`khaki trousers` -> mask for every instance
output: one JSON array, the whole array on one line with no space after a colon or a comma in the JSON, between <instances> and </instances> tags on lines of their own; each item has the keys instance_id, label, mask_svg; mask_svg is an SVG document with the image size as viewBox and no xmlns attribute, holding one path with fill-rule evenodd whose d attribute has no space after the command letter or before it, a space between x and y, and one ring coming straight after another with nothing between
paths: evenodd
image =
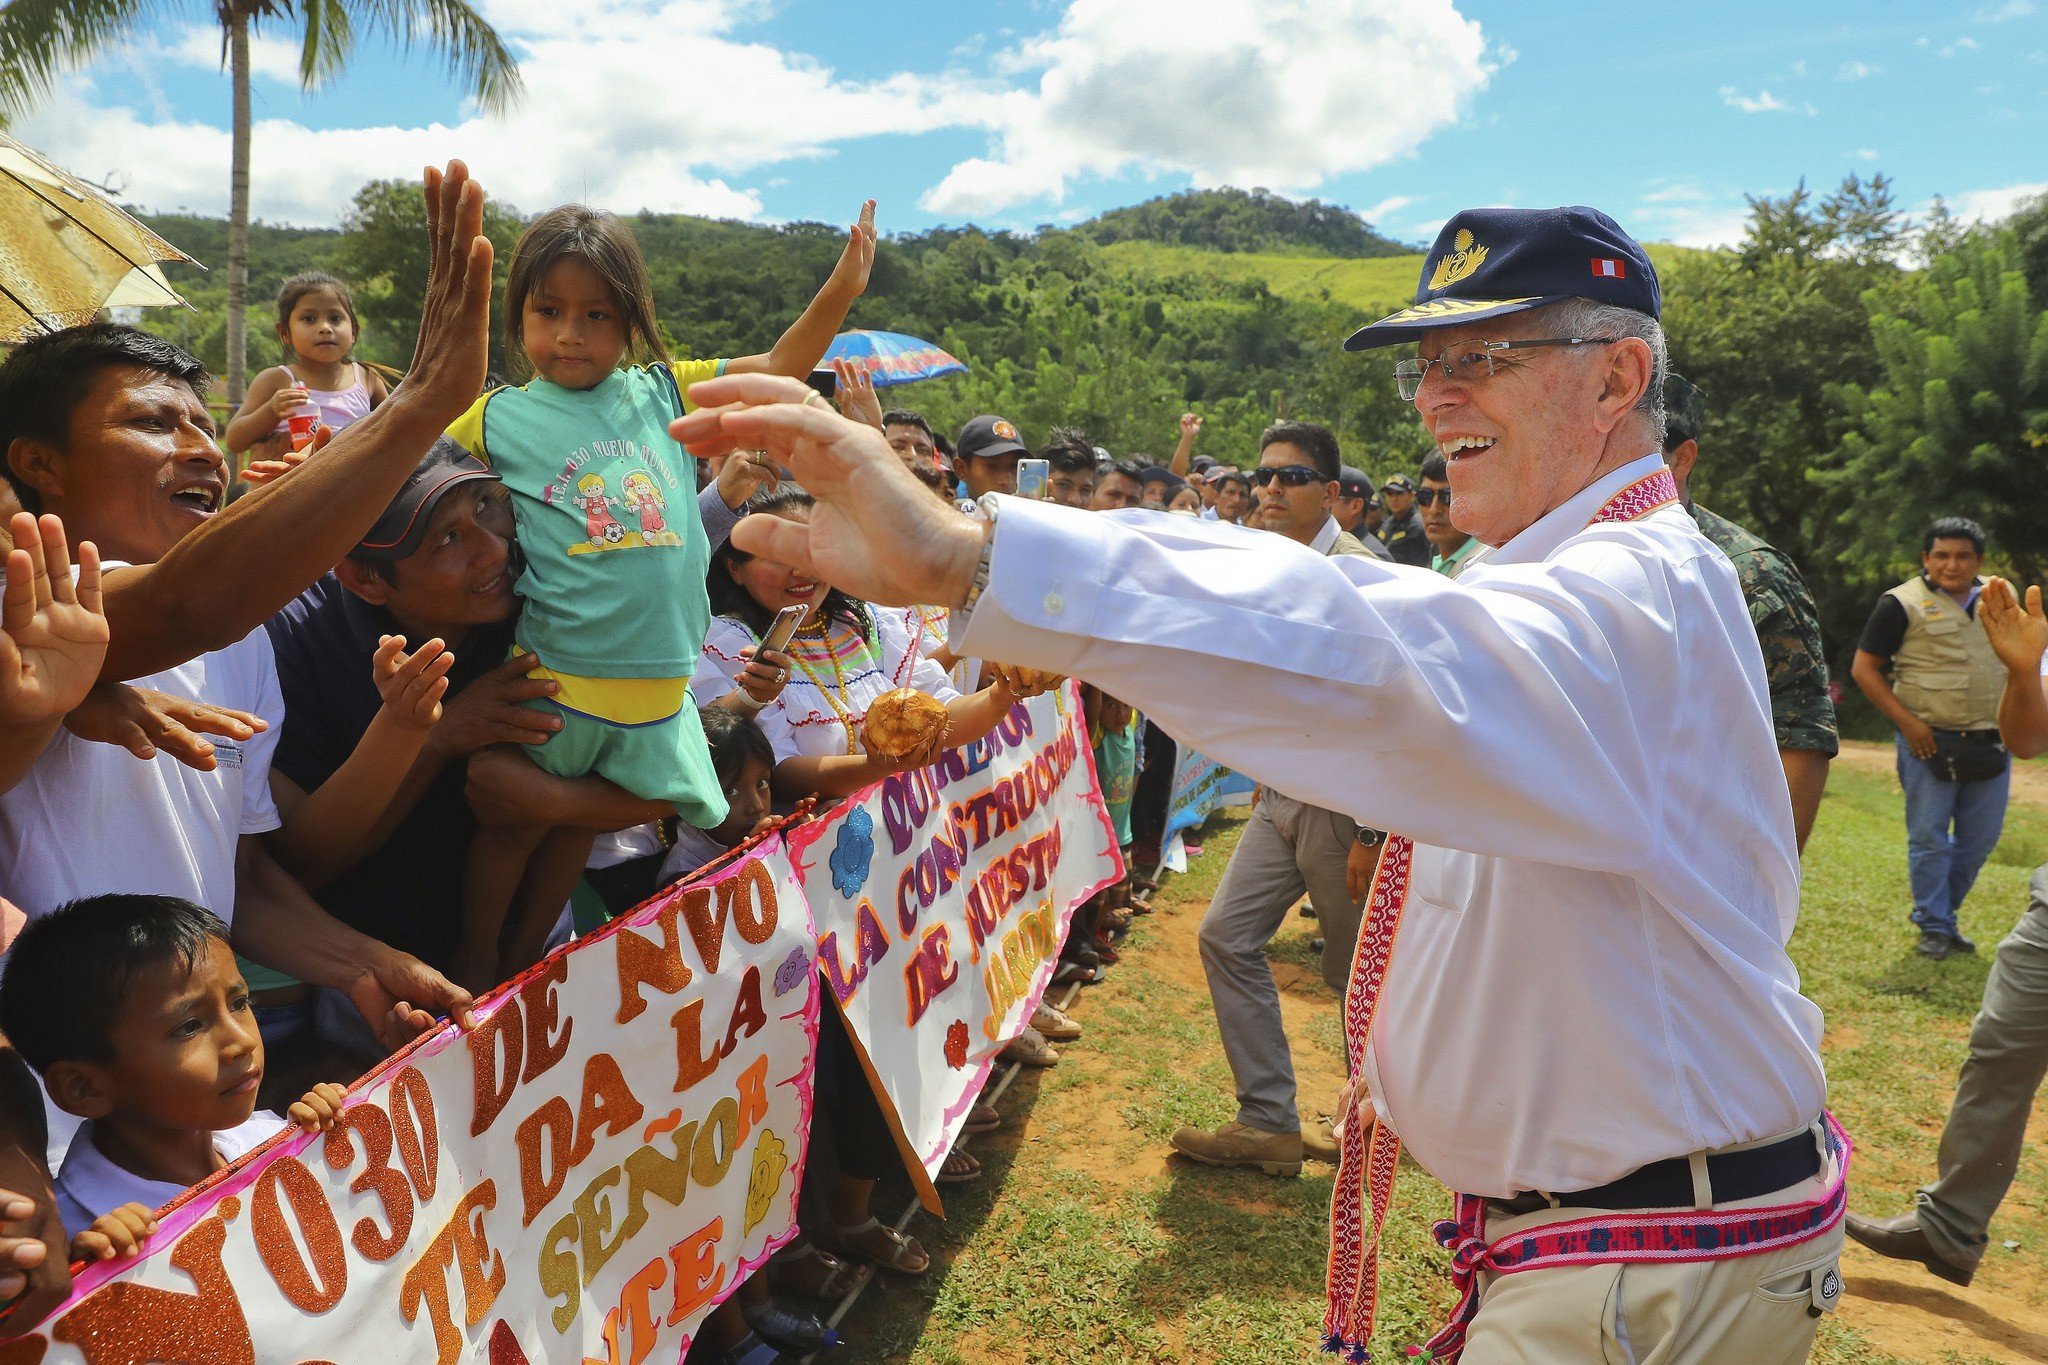
<instances>
[{"instance_id":1,"label":"khaki trousers","mask_svg":"<svg viewBox=\"0 0 2048 1365\"><path fill-rule=\"evenodd\" d=\"M1816 1307L1831 1311L1842 1290L1838 1264L1844 1233L1839 1225L1823 1235L1783 1249L1750 1257L1670 1263L1611 1263L1504 1274L1481 1273L1481 1305L1468 1331L1462 1365L1793 1365L1807 1360L1819 1323ZM1488 1242L1590 1213L1579 1208L1490 1217L1485 1232ZM1833 1172L1765 1197L1716 1205L1721 1208L1759 1207L1817 1199Z\"/></svg>"}]
</instances>

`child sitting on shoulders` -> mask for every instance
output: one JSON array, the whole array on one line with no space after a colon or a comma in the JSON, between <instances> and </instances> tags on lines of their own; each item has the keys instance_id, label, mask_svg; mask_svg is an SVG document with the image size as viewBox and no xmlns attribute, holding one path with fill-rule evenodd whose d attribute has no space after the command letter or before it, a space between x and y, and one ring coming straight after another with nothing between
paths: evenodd
<instances>
[{"instance_id":1,"label":"child sitting on shoulders","mask_svg":"<svg viewBox=\"0 0 2048 1365\"><path fill-rule=\"evenodd\" d=\"M0 982L0 1030L39 1075L56 1106L85 1119L56 1177L55 1198L78 1260L130 1254L154 1227L150 1212L289 1126L283 1118L255 1109L265 1052L224 922L195 903L166 895L110 894L76 900L27 925L13 943ZM290 1107L291 1120L308 1131L331 1129L341 1109L343 1089L323 1083Z\"/></svg>"}]
</instances>

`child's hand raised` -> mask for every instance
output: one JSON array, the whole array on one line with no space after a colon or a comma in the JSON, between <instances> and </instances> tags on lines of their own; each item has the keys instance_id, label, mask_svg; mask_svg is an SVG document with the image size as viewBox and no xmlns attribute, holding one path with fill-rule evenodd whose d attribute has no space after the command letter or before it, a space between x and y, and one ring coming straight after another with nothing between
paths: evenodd
<instances>
[{"instance_id":1,"label":"child's hand raised","mask_svg":"<svg viewBox=\"0 0 2048 1365\"><path fill-rule=\"evenodd\" d=\"M139 1251L144 1240L158 1230L151 1209L139 1203L132 1202L120 1206L96 1219L89 1229L74 1237L70 1251L72 1261L90 1262L131 1257Z\"/></svg>"},{"instance_id":2,"label":"child's hand raised","mask_svg":"<svg viewBox=\"0 0 2048 1365\"><path fill-rule=\"evenodd\" d=\"M338 1121L346 1096L345 1088L335 1083L321 1083L306 1093L302 1099L288 1107L288 1118L301 1129L308 1132L331 1131Z\"/></svg>"},{"instance_id":3,"label":"child's hand raised","mask_svg":"<svg viewBox=\"0 0 2048 1365\"><path fill-rule=\"evenodd\" d=\"M448 688L447 676L456 658L439 638L432 639L410 654L405 653L406 637L395 635L382 636L373 661L374 678L386 712L399 722L424 729L438 723L442 714L442 700Z\"/></svg>"},{"instance_id":4,"label":"child's hand raised","mask_svg":"<svg viewBox=\"0 0 2048 1365\"><path fill-rule=\"evenodd\" d=\"M847 244L825 288L849 301L865 292L876 253L877 234L874 225L876 201L870 199L864 202L857 221L850 230Z\"/></svg>"}]
</instances>

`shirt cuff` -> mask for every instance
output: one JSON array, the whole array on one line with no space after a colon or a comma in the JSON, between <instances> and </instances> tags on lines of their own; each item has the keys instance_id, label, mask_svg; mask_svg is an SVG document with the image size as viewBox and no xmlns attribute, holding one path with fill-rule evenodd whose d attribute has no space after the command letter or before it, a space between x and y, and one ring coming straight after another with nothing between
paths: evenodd
<instances>
[{"instance_id":1,"label":"shirt cuff","mask_svg":"<svg viewBox=\"0 0 2048 1365\"><path fill-rule=\"evenodd\" d=\"M1030 659L1034 666L1067 673L1092 638L1110 546L1111 518L1028 499L1006 498L993 537L989 582L970 613L952 613L949 636L955 653L963 657L1004 660Z\"/></svg>"}]
</instances>

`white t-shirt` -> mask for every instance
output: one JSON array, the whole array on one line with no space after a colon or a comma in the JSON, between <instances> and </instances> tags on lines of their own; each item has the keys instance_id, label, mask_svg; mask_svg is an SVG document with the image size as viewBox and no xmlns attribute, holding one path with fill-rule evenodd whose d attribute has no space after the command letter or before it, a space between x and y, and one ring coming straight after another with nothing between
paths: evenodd
<instances>
[{"instance_id":1,"label":"white t-shirt","mask_svg":"<svg viewBox=\"0 0 2048 1365\"><path fill-rule=\"evenodd\" d=\"M778 759L843 755L849 752L848 723L857 731L874 701L888 691L909 686L947 702L960 695L938 664L922 655L900 609L868 607L874 628L870 643L855 640L852 627L836 621L828 637L835 656L828 661L823 646L793 640L790 651L797 664L779 697L757 715ZM712 619L700 666L692 677L693 695L701 707L730 691L746 663L739 651L758 642L749 627L728 617Z\"/></svg>"},{"instance_id":2,"label":"white t-shirt","mask_svg":"<svg viewBox=\"0 0 2048 1365\"><path fill-rule=\"evenodd\" d=\"M104 893L150 893L183 896L231 922L235 896L235 853L240 836L274 830L282 824L267 783L271 759L285 715L269 633L259 627L237 643L132 683L136 686L260 715L270 727L244 743L213 736L217 766L211 773L194 770L166 755L143 761L116 745L85 741L61 729L24 779L0 798L0 895L34 919L75 898Z\"/></svg>"},{"instance_id":3,"label":"white t-shirt","mask_svg":"<svg viewBox=\"0 0 2048 1365\"><path fill-rule=\"evenodd\" d=\"M96 1219L128 1202L139 1203L154 1211L187 1188L172 1182L156 1181L125 1170L102 1153L93 1139L93 1123L89 1120L82 1124L60 1167L54 1186L57 1207L68 1234L74 1237L87 1230ZM241 1126L214 1133L214 1151L230 1163L290 1125L271 1111L257 1110Z\"/></svg>"}]
</instances>

